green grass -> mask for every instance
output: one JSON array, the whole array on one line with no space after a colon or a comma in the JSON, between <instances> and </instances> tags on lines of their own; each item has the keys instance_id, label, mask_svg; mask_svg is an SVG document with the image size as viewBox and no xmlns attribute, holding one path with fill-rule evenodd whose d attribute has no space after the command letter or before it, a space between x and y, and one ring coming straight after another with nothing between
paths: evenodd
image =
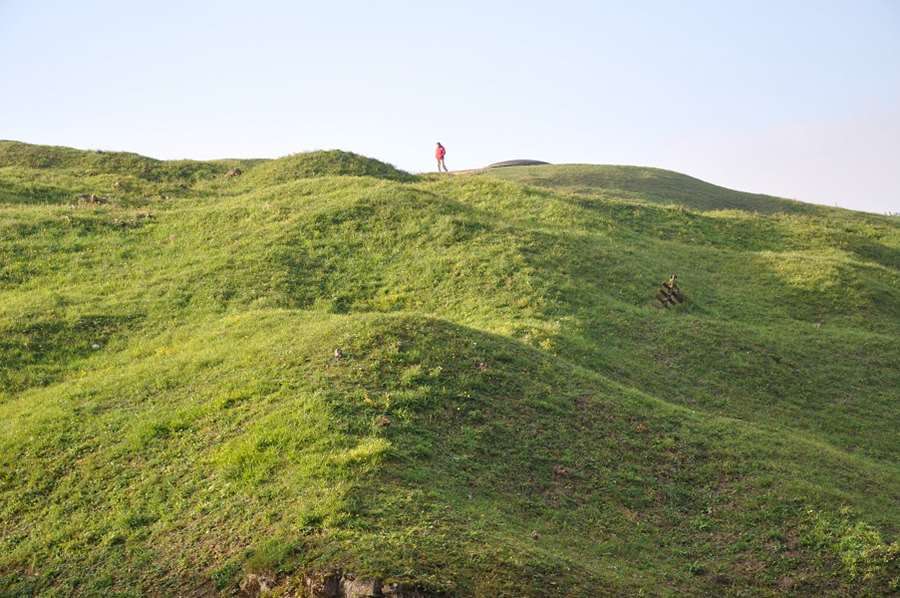
<instances>
[{"instance_id":1,"label":"green grass","mask_svg":"<svg viewBox=\"0 0 900 598\"><path fill-rule=\"evenodd\" d=\"M717 186L680 173L654 168L613 165L550 165L542 166L507 167L489 171L490 176L537 186L606 198L631 199L657 203L682 205L696 210L711 211L734 209L770 214L780 212L811 213L817 208L800 202L765 195L745 193Z\"/></svg>"},{"instance_id":2,"label":"green grass","mask_svg":"<svg viewBox=\"0 0 900 598\"><path fill-rule=\"evenodd\" d=\"M377 161L343 152L316 152L268 161L164 162L136 156L1 142L0 147L0 596L229 594L246 572L274 573L285 590L305 575L335 568L462 596L623 595L878 595L897 589L900 471L896 457L900 376L900 225L894 219L730 191L665 171L619 167L545 166L448 177L410 175ZM654 306L655 288L676 271L688 302L670 311ZM111 202L96 206L73 202L80 193L97 193Z\"/></svg>"}]
</instances>

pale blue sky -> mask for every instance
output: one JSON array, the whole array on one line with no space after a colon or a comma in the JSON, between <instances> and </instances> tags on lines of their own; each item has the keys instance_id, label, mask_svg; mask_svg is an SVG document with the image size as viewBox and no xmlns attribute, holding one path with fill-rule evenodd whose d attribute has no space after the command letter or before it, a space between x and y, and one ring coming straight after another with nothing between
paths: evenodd
<instances>
[{"instance_id":1,"label":"pale blue sky","mask_svg":"<svg viewBox=\"0 0 900 598\"><path fill-rule=\"evenodd\" d=\"M450 169L478 167L497 160L527 157L555 162L618 163L666 167L730 187L877 212L900 211L900 0L785 2L601 2L597 1L503 2L344 1L168 2L0 0L0 138L79 147L134 151L161 158L272 157L309 149L344 148L377 157L412 171L431 170L433 142L444 142Z\"/></svg>"}]
</instances>

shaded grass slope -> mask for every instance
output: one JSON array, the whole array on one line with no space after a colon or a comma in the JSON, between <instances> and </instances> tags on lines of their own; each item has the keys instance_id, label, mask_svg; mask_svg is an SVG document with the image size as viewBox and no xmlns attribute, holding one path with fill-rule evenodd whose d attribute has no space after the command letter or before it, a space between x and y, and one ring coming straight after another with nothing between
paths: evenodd
<instances>
[{"instance_id":1,"label":"shaded grass slope","mask_svg":"<svg viewBox=\"0 0 900 598\"><path fill-rule=\"evenodd\" d=\"M11 193L0 209L0 595L211 595L231 593L246 572L275 575L282 593L300 585L303 574L339 569L457 596L881 594L897 588L900 470L897 460L900 311L900 226L889 218L809 207L792 213L695 209L649 202L613 187L575 193L486 176L399 178L355 171L305 171L289 160L249 163L242 177L194 180L177 196L118 195L107 204L83 206L26 199L16 191L49 179L69 196L97 180L66 166L0 166ZM675 270L689 301L673 311L654 307L655 286Z\"/></svg>"}]
</instances>

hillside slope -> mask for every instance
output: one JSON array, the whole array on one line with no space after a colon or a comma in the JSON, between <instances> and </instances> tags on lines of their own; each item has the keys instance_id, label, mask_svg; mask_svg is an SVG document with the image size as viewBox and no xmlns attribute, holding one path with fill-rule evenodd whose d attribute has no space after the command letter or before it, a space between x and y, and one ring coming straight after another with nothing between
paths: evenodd
<instances>
[{"instance_id":1,"label":"hillside slope","mask_svg":"<svg viewBox=\"0 0 900 598\"><path fill-rule=\"evenodd\" d=\"M615 165L566 164L566 165L513 167L490 171L490 175L509 180L565 191L623 199L632 199L667 204L678 204L696 210L714 210L737 209L763 213L789 212L808 213L815 211L815 207L801 202L771 196L741 192L717 186L683 174L656 168Z\"/></svg>"},{"instance_id":2,"label":"hillside slope","mask_svg":"<svg viewBox=\"0 0 900 598\"><path fill-rule=\"evenodd\" d=\"M541 187L486 174L414 177L367 158L336 152L274 160L171 163L131 157L99 162L90 153L3 142L0 160L0 595L229 595L248 572L272 576L283 594L298 592L305 578L338 569L375 580L410 583L433 595L522 596L773 594L879 594L897 587L900 469L896 456L900 378L900 226L895 219L799 204L795 211L735 203L735 192L712 187L690 208L699 191L675 176L664 195L657 180L626 170L578 189L555 167L540 167ZM688 302L669 311L655 306L655 288L676 271ZM94 193L107 203L79 202L77 195Z\"/></svg>"}]
</instances>

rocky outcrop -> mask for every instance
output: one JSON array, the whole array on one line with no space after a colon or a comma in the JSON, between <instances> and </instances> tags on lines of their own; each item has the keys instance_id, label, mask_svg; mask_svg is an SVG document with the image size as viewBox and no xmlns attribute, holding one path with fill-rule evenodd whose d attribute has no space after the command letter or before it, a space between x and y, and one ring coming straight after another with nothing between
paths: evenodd
<instances>
[{"instance_id":1,"label":"rocky outcrop","mask_svg":"<svg viewBox=\"0 0 900 598\"><path fill-rule=\"evenodd\" d=\"M437 598L439 594L427 592L410 584L396 583L385 584L381 580L358 577L352 574L335 571L325 574L307 576L305 586L308 598Z\"/></svg>"},{"instance_id":2,"label":"rocky outcrop","mask_svg":"<svg viewBox=\"0 0 900 598\"><path fill-rule=\"evenodd\" d=\"M252 598L259 596L271 591L276 585L276 580L269 576L258 574L248 574L240 584L240 588L241 596L246 596Z\"/></svg>"},{"instance_id":3,"label":"rocky outcrop","mask_svg":"<svg viewBox=\"0 0 900 598\"><path fill-rule=\"evenodd\" d=\"M301 578L285 579L280 582L273 577L260 574L248 574L241 583L239 596L243 598L263 598L271 592L276 596L295 598L441 598L443 594L426 591L411 584L399 583L385 583L381 580L361 577L337 570L328 572L307 575Z\"/></svg>"},{"instance_id":4,"label":"rocky outcrop","mask_svg":"<svg viewBox=\"0 0 900 598\"><path fill-rule=\"evenodd\" d=\"M109 199L97 195L92 193L93 194L82 194L77 196L76 199L79 204L92 204L96 205L101 204L105 204L109 203Z\"/></svg>"}]
</instances>

